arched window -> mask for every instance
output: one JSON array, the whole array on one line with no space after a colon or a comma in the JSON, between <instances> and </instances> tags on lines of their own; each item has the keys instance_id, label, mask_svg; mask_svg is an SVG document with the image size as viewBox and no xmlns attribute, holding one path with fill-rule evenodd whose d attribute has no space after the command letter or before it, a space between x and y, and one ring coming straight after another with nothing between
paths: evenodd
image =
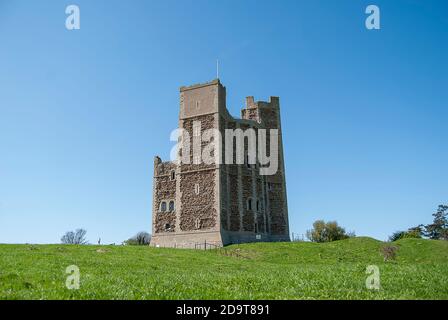
<instances>
[{"instance_id":1,"label":"arched window","mask_svg":"<svg viewBox=\"0 0 448 320\"><path fill-rule=\"evenodd\" d=\"M175 180L175 172L173 169L171 172L171 180Z\"/></svg>"},{"instance_id":2,"label":"arched window","mask_svg":"<svg viewBox=\"0 0 448 320\"><path fill-rule=\"evenodd\" d=\"M174 201L170 201L169 204L169 211L171 212L175 210L175 203Z\"/></svg>"},{"instance_id":3,"label":"arched window","mask_svg":"<svg viewBox=\"0 0 448 320\"><path fill-rule=\"evenodd\" d=\"M167 205L165 201L162 201L161 204L160 211L162 212L166 212L167 209Z\"/></svg>"},{"instance_id":4,"label":"arched window","mask_svg":"<svg viewBox=\"0 0 448 320\"><path fill-rule=\"evenodd\" d=\"M252 198L248 198L247 203L247 210L252 210Z\"/></svg>"}]
</instances>

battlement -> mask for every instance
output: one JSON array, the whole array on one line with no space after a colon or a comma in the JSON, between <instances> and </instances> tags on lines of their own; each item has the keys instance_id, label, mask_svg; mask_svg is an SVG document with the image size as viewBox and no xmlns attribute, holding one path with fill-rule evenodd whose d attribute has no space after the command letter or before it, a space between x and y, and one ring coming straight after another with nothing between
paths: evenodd
<instances>
[{"instance_id":1,"label":"battlement","mask_svg":"<svg viewBox=\"0 0 448 320\"><path fill-rule=\"evenodd\" d=\"M241 110L241 118L248 120L253 120L259 123L263 122L271 128L273 128L279 125L277 122L277 114L279 114L280 102L279 97L273 96L270 97L269 101L255 101L253 96L246 97L246 107Z\"/></svg>"},{"instance_id":2,"label":"battlement","mask_svg":"<svg viewBox=\"0 0 448 320\"><path fill-rule=\"evenodd\" d=\"M205 87L214 85L218 85L222 86L222 85L219 79L214 79L214 80L207 82L203 83L199 83L187 86L181 86L180 88L180 92L185 92L185 91L197 89Z\"/></svg>"},{"instance_id":3,"label":"battlement","mask_svg":"<svg viewBox=\"0 0 448 320\"><path fill-rule=\"evenodd\" d=\"M250 96L246 97L246 109L272 107L279 107L279 97L275 96L271 96L269 100L270 101L255 101L253 96Z\"/></svg>"},{"instance_id":4,"label":"battlement","mask_svg":"<svg viewBox=\"0 0 448 320\"><path fill-rule=\"evenodd\" d=\"M162 160L159 156L155 156L154 159L154 176L158 176L172 174L170 173L174 170L175 171L177 167L177 163L173 161L162 161Z\"/></svg>"}]
</instances>

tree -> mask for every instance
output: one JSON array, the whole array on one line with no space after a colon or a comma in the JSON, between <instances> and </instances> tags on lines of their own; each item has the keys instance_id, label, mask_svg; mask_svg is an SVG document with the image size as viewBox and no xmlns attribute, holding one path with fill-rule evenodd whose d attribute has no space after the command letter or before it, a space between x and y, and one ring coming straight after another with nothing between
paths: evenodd
<instances>
[{"instance_id":1,"label":"tree","mask_svg":"<svg viewBox=\"0 0 448 320\"><path fill-rule=\"evenodd\" d=\"M444 229L441 234L441 239L444 240L448 240L448 229Z\"/></svg>"},{"instance_id":2,"label":"tree","mask_svg":"<svg viewBox=\"0 0 448 320\"><path fill-rule=\"evenodd\" d=\"M440 239L448 240L448 205L439 205L438 209L433 215L434 219L432 224L425 225L425 234L428 238L437 240Z\"/></svg>"},{"instance_id":3,"label":"tree","mask_svg":"<svg viewBox=\"0 0 448 320\"><path fill-rule=\"evenodd\" d=\"M326 223L322 220L318 220L313 223L313 229L307 231L307 237L310 241L322 243L323 242L328 242L345 239L356 236L352 233L347 234L344 228L340 227L336 221L331 221Z\"/></svg>"},{"instance_id":4,"label":"tree","mask_svg":"<svg viewBox=\"0 0 448 320\"><path fill-rule=\"evenodd\" d=\"M415 227L411 228L408 229L408 233L409 235L413 235L416 238L422 238L424 234L424 230L425 226L422 224L419 225Z\"/></svg>"},{"instance_id":5,"label":"tree","mask_svg":"<svg viewBox=\"0 0 448 320\"><path fill-rule=\"evenodd\" d=\"M325 242L327 237L325 229L326 225L324 221L322 220L318 220L313 223L313 229L307 231L306 235L309 240L313 242Z\"/></svg>"},{"instance_id":6,"label":"tree","mask_svg":"<svg viewBox=\"0 0 448 320\"><path fill-rule=\"evenodd\" d=\"M136 235L129 239L124 242L128 245L149 245L151 240L151 235L147 232L142 232L144 231L137 233Z\"/></svg>"},{"instance_id":7,"label":"tree","mask_svg":"<svg viewBox=\"0 0 448 320\"><path fill-rule=\"evenodd\" d=\"M88 243L85 237L87 232L86 230L82 229L77 229L77 230L73 232L73 231L66 232L66 234L61 238L61 242L64 244L69 244L84 245Z\"/></svg>"},{"instance_id":8,"label":"tree","mask_svg":"<svg viewBox=\"0 0 448 320\"><path fill-rule=\"evenodd\" d=\"M148 245L150 244L151 236L149 233L145 232L140 232L136 235L135 239L136 238L138 245Z\"/></svg>"}]
</instances>

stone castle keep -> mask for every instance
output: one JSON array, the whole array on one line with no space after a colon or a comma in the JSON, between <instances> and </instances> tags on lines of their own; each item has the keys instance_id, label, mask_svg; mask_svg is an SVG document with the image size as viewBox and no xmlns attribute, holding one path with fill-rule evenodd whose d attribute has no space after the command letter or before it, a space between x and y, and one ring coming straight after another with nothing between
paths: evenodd
<instances>
[{"instance_id":1,"label":"stone castle keep","mask_svg":"<svg viewBox=\"0 0 448 320\"><path fill-rule=\"evenodd\" d=\"M152 222L152 246L186 248L194 248L206 245L219 246L235 243L263 241L289 241L289 230L285 175L279 101L279 97L271 97L269 102L255 102L253 96L246 99L246 108L241 111L241 119L235 119L228 112L226 106L226 88L217 80L206 83L180 88L180 103L179 128L186 130L191 138L199 134L193 124L200 121L200 131L217 128L224 138L226 129L247 129L252 128L256 131L260 129L278 129L278 169L274 175L260 175L259 164L249 164L246 157L244 164L196 163L190 150L191 164L180 162L163 162L159 157L155 157L154 168Z\"/></svg>"}]
</instances>

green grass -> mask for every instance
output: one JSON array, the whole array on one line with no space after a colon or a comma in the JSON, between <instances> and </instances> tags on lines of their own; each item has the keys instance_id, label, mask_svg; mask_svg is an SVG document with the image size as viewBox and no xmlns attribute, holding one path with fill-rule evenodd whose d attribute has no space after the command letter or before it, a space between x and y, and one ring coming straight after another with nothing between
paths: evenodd
<instances>
[{"instance_id":1,"label":"green grass","mask_svg":"<svg viewBox=\"0 0 448 320\"><path fill-rule=\"evenodd\" d=\"M347 240L324 244L306 243L258 243L227 247L216 251L202 251L140 247L104 246L24 245L0 245L0 299L448 299L448 242L416 239L404 239L393 243L399 247L396 261L384 262L380 249L385 243L369 238L354 238ZM67 275L65 271L68 265L78 265L81 273L80 290L68 290L65 285ZM367 265L377 265L380 270L381 289L377 291L365 288Z\"/></svg>"}]
</instances>

